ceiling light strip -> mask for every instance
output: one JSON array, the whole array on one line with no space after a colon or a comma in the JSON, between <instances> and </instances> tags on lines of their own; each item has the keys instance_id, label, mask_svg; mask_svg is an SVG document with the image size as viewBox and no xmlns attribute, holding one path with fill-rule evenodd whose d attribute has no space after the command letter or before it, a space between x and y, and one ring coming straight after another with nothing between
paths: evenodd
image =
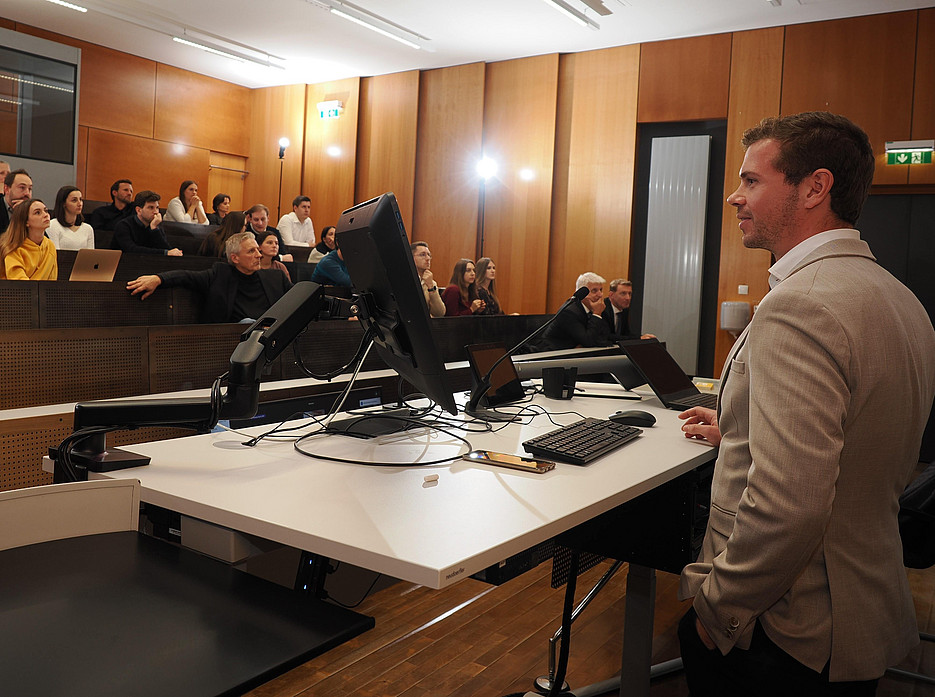
<instances>
[{"instance_id":1,"label":"ceiling light strip","mask_svg":"<svg viewBox=\"0 0 935 697\"><path fill-rule=\"evenodd\" d=\"M562 0L542 0L568 18L582 26L597 30L601 29L599 24L568 4Z\"/></svg>"},{"instance_id":2,"label":"ceiling light strip","mask_svg":"<svg viewBox=\"0 0 935 697\"><path fill-rule=\"evenodd\" d=\"M69 9L70 9L83 13L85 13L89 10L85 7L61 0L47 0L47 1Z\"/></svg>"},{"instance_id":3,"label":"ceiling light strip","mask_svg":"<svg viewBox=\"0 0 935 697\"><path fill-rule=\"evenodd\" d=\"M330 12L337 16L352 22L391 39L417 50L421 49L421 46L411 41L386 30L367 21L347 13L334 7L330 7Z\"/></svg>"}]
</instances>

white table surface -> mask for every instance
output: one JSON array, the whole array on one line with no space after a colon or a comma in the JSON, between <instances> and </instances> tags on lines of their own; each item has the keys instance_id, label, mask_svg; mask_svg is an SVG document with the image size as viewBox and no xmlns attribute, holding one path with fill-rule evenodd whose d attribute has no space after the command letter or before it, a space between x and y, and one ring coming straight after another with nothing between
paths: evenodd
<instances>
[{"instance_id":1,"label":"white table surface","mask_svg":"<svg viewBox=\"0 0 935 697\"><path fill-rule=\"evenodd\" d=\"M264 441L252 448L243 446L244 436L226 432L134 445L126 449L152 457L151 465L96 476L140 479L142 500L199 519L434 588L442 588L604 512L714 458L711 446L683 437L675 411L665 410L654 396L638 401L578 397L567 402L538 397L533 401L554 413L574 410L585 416L606 417L615 410L640 409L655 414L657 423L636 440L585 467L559 463L550 473L536 474L458 460L444 465L384 467L330 462L300 455L290 442ZM463 450L462 444L445 434L422 432L406 437L403 444L376 446L376 442L335 436L315 438L305 446L345 458L413 462L432 460ZM474 447L523 454L521 441L556 428L544 415L522 425L512 424L497 433L463 434ZM580 418L575 413L553 416L564 425ZM620 388L584 385L585 389L610 393ZM266 425L244 431L253 435L269 429ZM431 473L439 476L435 484L424 481Z\"/></svg>"}]
</instances>

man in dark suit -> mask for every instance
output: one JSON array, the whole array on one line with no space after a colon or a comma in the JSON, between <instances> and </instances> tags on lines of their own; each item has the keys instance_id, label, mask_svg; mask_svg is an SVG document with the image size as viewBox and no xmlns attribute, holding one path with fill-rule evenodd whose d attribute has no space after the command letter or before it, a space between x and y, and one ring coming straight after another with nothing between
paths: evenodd
<instances>
[{"instance_id":1,"label":"man in dark suit","mask_svg":"<svg viewBox=\"0 0 935 697\"><path fill-rule=\"evenodd\" d=\"M142 294L140 299L145 299L161 285L168 287L182 286L197 291L203 295L202 321L206 323L238 322L255 319L264 313L292 287L284 273L276 269L260 269L261 254L253 233L243 232L231 236L226 243L227 263L219 262L210 269L198 271L186 270L173 270L154 275L142 276L128 283L127 288L133 295Z\"/></svg>"},{"instance_id":2,"label":"man in dark suit","mask_svg":"<svg viewBox=\"0 0 935 697\"><path fill-rule=\"evenodd\" d=\"M590 292L583 301L573 303L560 312L535 345L535 351L563 350L578 347L612 346L613 338L609 329L599 313L603 307L603 286L606 280L592 272L586 272L577 279L576 290L586 286Z\"/></svg>"},{"instance_id":3,"label":"man in dark suit","mask_svg":"<svg viewBox=\"0 0 935 697\"><path fill-rule=\"evenodd\" d=\"M601 315L611 332L618 337L624 339L655 338L653 334L640 334L638 329L630 330L629 314L633 291L632 284L628 279L616 279L610 282L610 293L604 300L604 308Z\"/></svg>"},{"instance_id":4,"label":"man in dark suit","mask_svg":"<svg viewBox=\"0 0 935 697\"><path fill-rule=\"evenodd\" d=\"M119 249L125 252L174 256L183 256L182 250L175 248L170 248L164 232L160 226L162 219L158 204L160 197L157 193L148 190L139 192L134 200L135 215L124 218L116 224L111 245L111 249Z\"/></svg>"},{"instance_id":5,"label":"man in dark suit","mask_svg":"<svg viewBox=\"0 0 935 697\"><path fill-rule=\"evenodd\" d=\"M17 169L7 173L3 181L3 199L0 203L0 233L5 232L9 224L13 207L17 203L31 198L33 185L32 179L24 169Z\"/></svg>"},{"instance_id":6,"label":"man in dark suit","mask_svg":"<svg viewBox=\"0 0 935 697\"><path fill-rule=\"evenodd\" d=\"M127 179L121 179L114 182L109 193L113 203L101 206L92 211L88 221L94 230L101 230L114 231L117 224L123 219L134 215L135 211L132 180Z\"/></svg>"}]
</instances>

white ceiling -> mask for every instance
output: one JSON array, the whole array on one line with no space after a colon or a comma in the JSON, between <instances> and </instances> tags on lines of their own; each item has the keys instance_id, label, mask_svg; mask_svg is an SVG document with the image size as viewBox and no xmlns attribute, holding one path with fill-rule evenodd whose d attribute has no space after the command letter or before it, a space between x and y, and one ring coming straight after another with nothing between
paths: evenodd
<instances>
[{"instance_id":1,"label":"white ceiling","mask_svg":"<svg viewBox=\"0 0 935 697\"><path fill-rule=\"evenodd\" d=\"M412 49L331 14L321 6L322 1L338 4L335 0L71 0L90 9L84 14L41 0L0 0L2 17L250 87L319 82L353 76L365 76L559 52L564 53L621 45L935 6L934 0L782 0L778 7L765 0L602 0L611 15L602 17L586 7L585 0L565 0L601 24L599 31L577 25L540 0L355 0L355 5L427 38L424 51ZM183 30L195 40L209 40L218 46L258 57L257 51L282 58L283 69L240 63L173 42L170 36Z\"/></svg>"}]
</instances>

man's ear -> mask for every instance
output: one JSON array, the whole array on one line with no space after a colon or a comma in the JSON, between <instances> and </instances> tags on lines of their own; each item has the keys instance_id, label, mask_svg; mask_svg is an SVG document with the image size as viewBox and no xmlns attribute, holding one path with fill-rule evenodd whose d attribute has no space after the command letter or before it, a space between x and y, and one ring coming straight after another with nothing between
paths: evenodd
<instances>
[{"instance_id":1,"label":"man's ear","mask_svg":"<svg viewBox=\"0 0 935 697\"><path fill-rule=\"evenodd\" d=\"M806 177L803 181L801 185L803 189L804 205L808 209L814 208L826 202L830 205L830 194L834 181L833 174L827 169L823 168L819 168Z\"/></svg>"}]
</instances>

